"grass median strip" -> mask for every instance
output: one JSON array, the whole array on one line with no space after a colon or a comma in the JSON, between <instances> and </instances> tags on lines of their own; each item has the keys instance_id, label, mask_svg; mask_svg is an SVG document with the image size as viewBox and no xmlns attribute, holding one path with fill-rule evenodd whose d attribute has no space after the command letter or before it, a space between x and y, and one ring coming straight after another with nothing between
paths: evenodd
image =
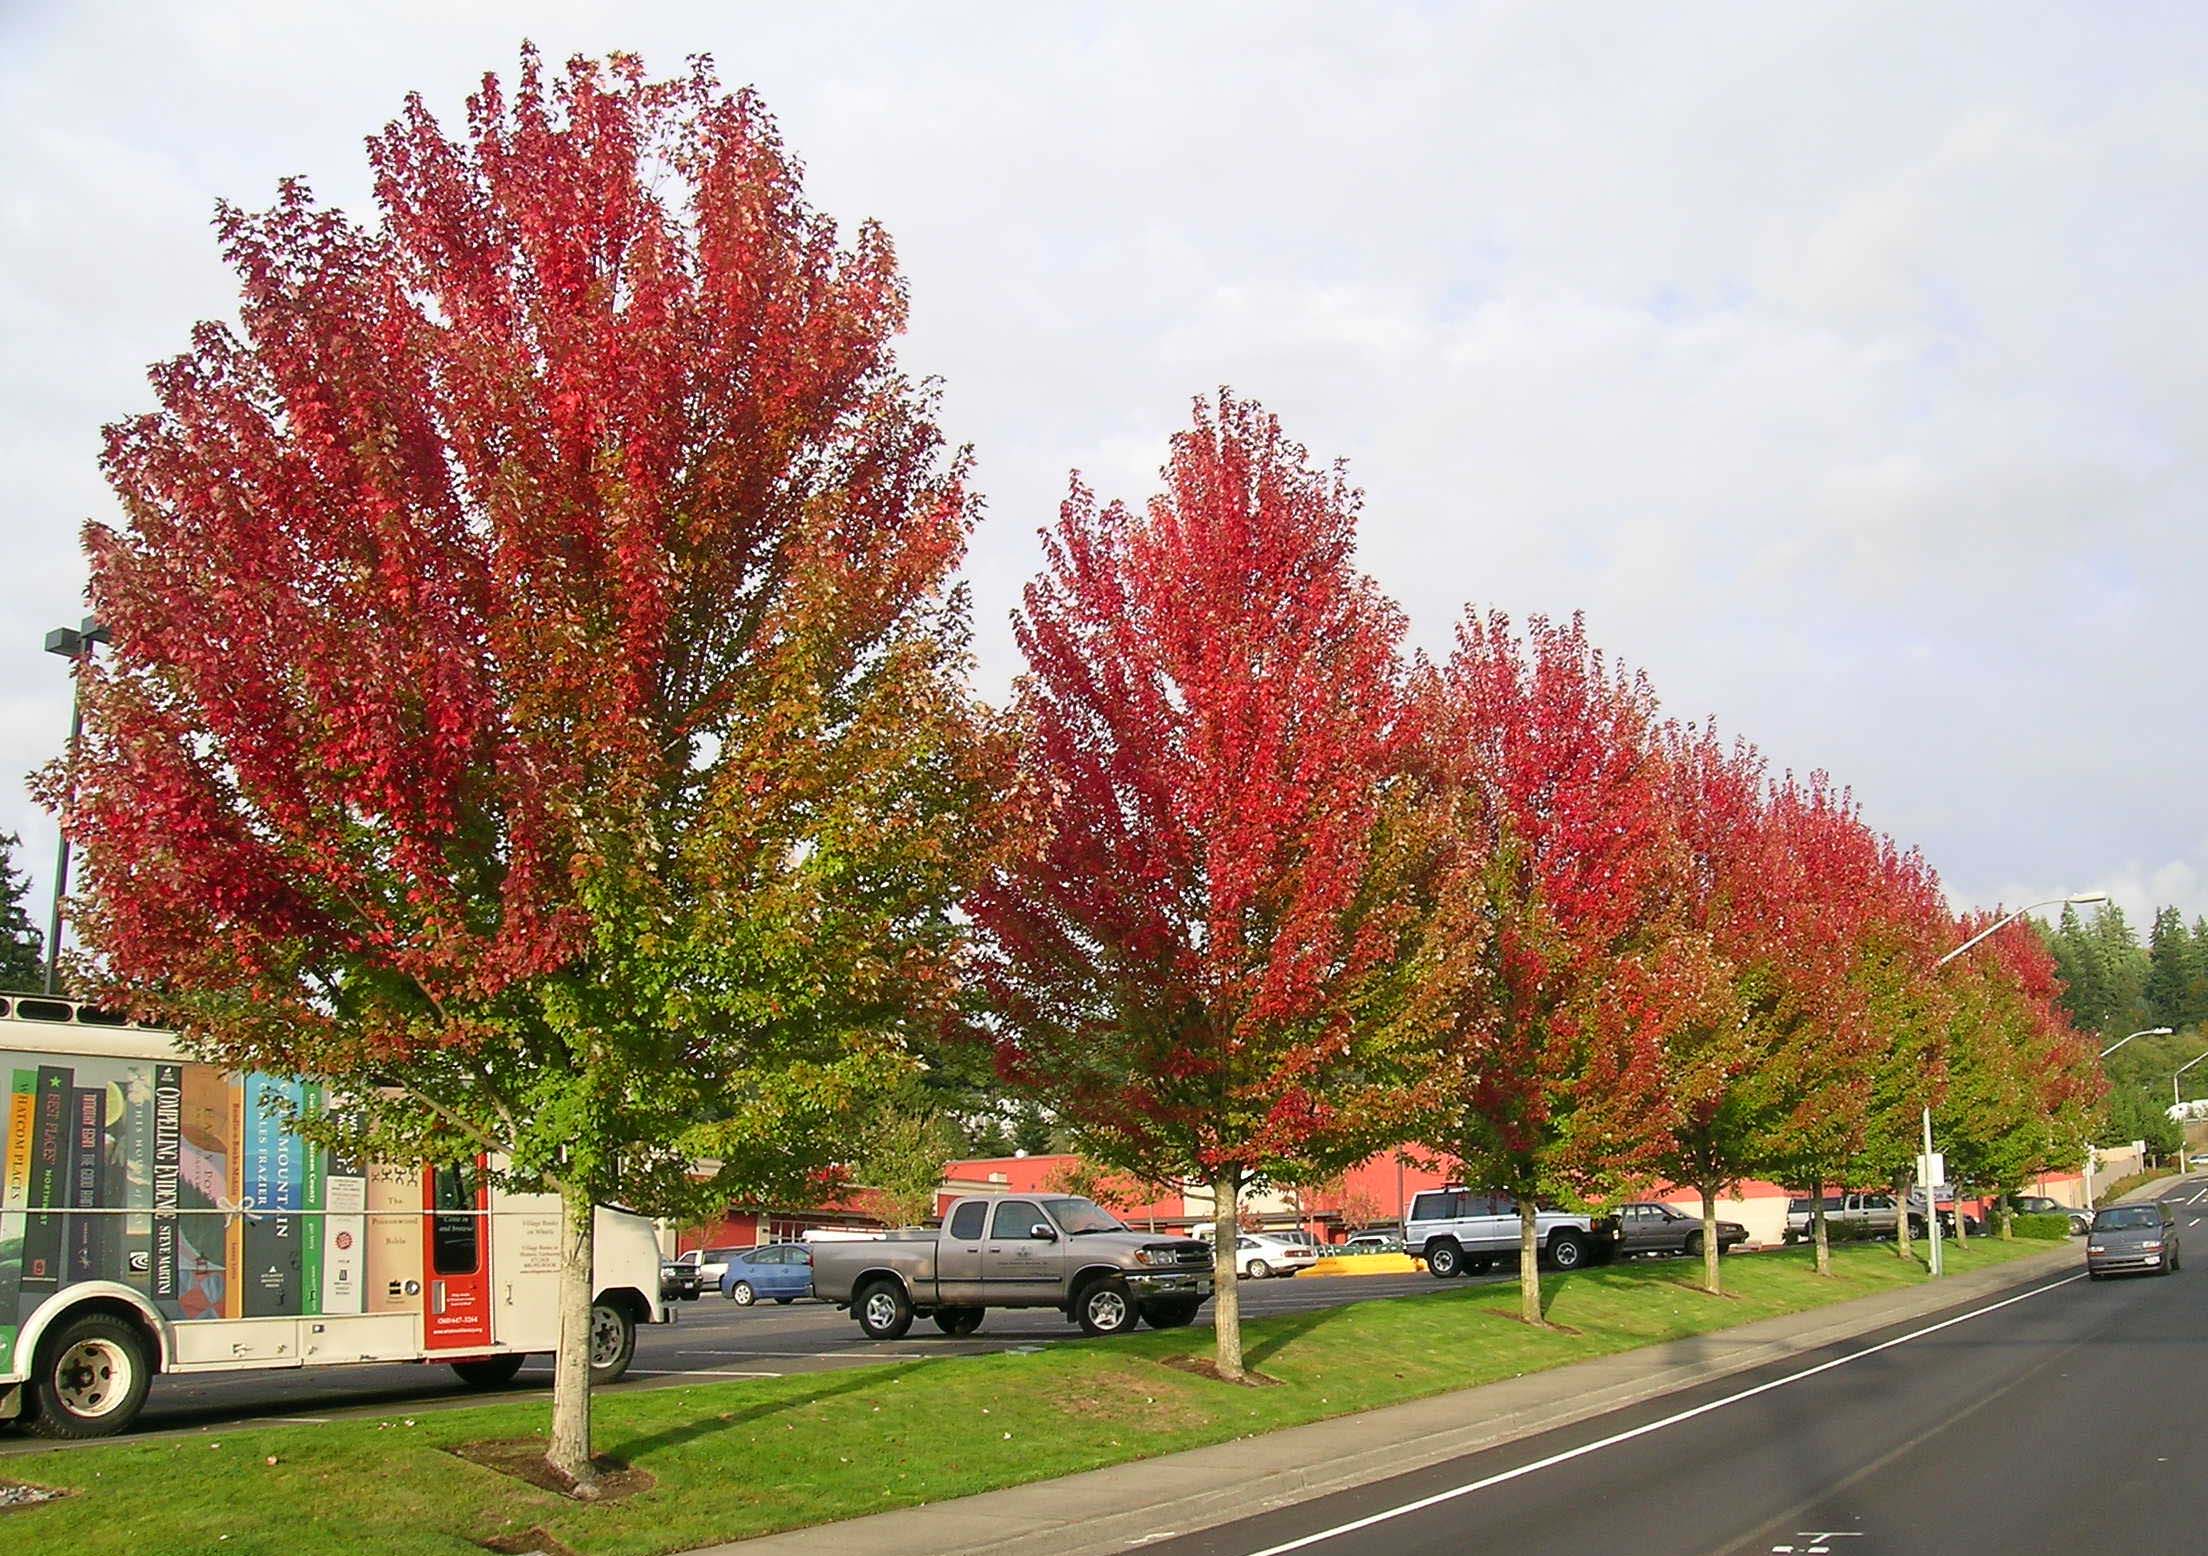
<instances>
[{"instance_id":1,"label":"grass median strip","mask_svg":"<svg viewBox=\"0 0 2208 1556\"><path fill-rule=\"evenodd\" d=\"M1114 1341L608 1395L597 1403L597 1450L647 1473L651 1487L616 1502L584 1507L457 1456L457 1447L541 1432L547 1412L542 1401L300 1427L261 1428L6 1458L0 1476L79 1493L55 1502L0 1512L9 1548L67 1550L74 1556L155 1551L440 1553L561 1548L588 1556L647 1556L1089 1469L1398 1402L1912 1284L1924 1275L1884 1246L1835 1249L1835 1278L1816 1277L1803 1250L1726 1261L1730 1298L1714 1299L1691 1287L1695 1267L1681 1260L1583 1271L1544 1280L1550 1330L1519 1324L1512 1285L1440 1286L1431 1293L1251 1321L1244 1335L1249 1362L1282 1386L1235 1389L1162 1363L1209 1351L1209 1331L1143 1332ZM2047 1246L1982 1240L1947 1255L1953 1271L1979 1269Z\"/></svg>"}]
</instances>

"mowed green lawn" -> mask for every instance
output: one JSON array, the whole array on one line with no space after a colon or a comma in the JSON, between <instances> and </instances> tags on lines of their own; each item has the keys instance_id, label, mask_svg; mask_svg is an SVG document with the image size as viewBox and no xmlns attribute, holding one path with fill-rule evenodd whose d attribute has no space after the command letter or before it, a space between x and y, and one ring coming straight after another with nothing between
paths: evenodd
<instances>
[{"instance_id":1,"label":"mowed green lawn","mask_svg":"<svg viewBox=\"0 0 2208 1556\"><path fill-rule=\"evenodd\" d=\"M1406 1400L1910 1284L1924 1273L1883 1245L1835 1249L1835 1278L1817 1278L1805 1250L1727 1260L1728 1299L1710 1298L1689 1284L1700 1266L1677 1260L1548 1276L1550 1331L1518 1323L1514 1285L1465 1286L1253 1322L1245 1329L1248 1360L1281 1387L1227 1387L1162 1363L1209 1352L1209 1331L1182 1330L1053 1347L1041 1353L974 1356L604 1396L596 1407L598 1448L653 1475L656 1486L618 1501L584 1507L453 1456L451 1445L541 1434L548 1414L544 1401L301 1426L232 1431L0 1459L0 1476L74 1490L65 1501L0 1513L0 1542L8 1551L94 1553L471 1552L537 1529L583 1556L666 1552L1055 1476ZM1981 1241L1949 1260L1958 1273L2046 1249L2047 1243Z\"/></svg>"}]
</instances>

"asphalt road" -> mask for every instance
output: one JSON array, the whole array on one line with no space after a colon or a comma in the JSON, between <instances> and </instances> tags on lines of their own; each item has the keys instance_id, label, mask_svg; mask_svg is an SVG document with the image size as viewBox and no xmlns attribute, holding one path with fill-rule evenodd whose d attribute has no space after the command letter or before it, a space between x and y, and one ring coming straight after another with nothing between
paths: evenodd
<instances>
[{"instance_id":1,"label":"asphalt road","mask_svg":"<svg viewBox=\"0 0 2208 1556\"><path fill-rule=\"evenodd\" d=\"M754 1377L1045 1345L1081 1338L1079 1331L1056 1311L991 1310L980 1333L963 1340L948 1339L924 1319L899 1343L870 1342L847 1314L812 1300L741 1308L716 1294L676 1305L676 1323L642 1329L631 1373L611 1391L674 1385L698 1380ZM548 1357L532 1362L512 1385L490 1391L464 1386L446 1366L396 1363L155 1378L135 1434L202 1429L243 1421L316 1421L345 1415L448 1406L550 1391L551 1365ZM1254 1317L1431 1290L1436 1282L1426 1275L1281 1278L1242 1285L1243 1312ZM0 1453L53 1446L0 1426ZM1209 1303L1197 1325L1209 1324Z\"/></svg>"},{"instance_id":2,"label":"asphalt road","mask_svg":"<svg viewBox=\"0 0 2208 1556\"><path fill-rule=\"evenodd\" d=\"M2208 1298L2208 1177L2171 1190L2186 1267L2175 1274L2090 1282L2076 1271L1573 1426L1236 1524L1144 1547L1147 1556L1254 1556L1511 1552L1562 1555L1897 1556L1901 1553L2193 1552L2208 1548Z\"/></svg>"}]
</instances>

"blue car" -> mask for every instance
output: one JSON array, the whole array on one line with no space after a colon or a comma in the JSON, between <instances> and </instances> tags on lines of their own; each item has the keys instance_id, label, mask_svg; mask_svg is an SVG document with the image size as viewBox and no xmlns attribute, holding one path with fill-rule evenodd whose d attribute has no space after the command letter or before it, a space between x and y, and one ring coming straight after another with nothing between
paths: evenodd
<instances>
[{"instance_id":1,"label":"blue car","mask_svg":"<svg viewBox=\"0 0 2208 1556\"><path fill-rule=\"evenodd\" d=\"M767 1297L784 1306L797 1298L811 1295L811 1258L809 1250L801 1244L787 1243L760 1246L731 1256L721 1279L721 1294L745 1307Z\"/></svg>"}]
</instances>

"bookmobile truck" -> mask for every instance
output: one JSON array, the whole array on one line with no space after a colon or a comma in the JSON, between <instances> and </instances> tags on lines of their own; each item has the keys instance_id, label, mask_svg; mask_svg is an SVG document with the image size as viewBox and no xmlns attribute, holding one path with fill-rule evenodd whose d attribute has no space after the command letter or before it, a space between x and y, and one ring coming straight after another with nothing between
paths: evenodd
<instances>
[{"instance_id":1,"label":"bookmobile truck","mask_svg":"<svg viewBox=\"0 0 2208 1556\"><path fill-rule=\"evenodd\" d=\"M285 1130L283 1103L310 1115L324 1102L316 1087L283 1077L235 1074L181 1056L171 1035L74 1001L0 994L0 1418L47 1437L96 1437L124 1430L139 1411L155 1373L203 1373L383 1362L448 1363L465 1382L488 1387L511 1381L527 1357L557 1345L558 1198L503 1191L484 1183L480 1162L439 1167L347 1162ZM639 1324L670 1320L660 1298L660 1247L649 1220L603 1206L596 1212L596 1293L590 1321L593 1381L612 1382L628 1369Z\"/></svg>"}]
</instances>

